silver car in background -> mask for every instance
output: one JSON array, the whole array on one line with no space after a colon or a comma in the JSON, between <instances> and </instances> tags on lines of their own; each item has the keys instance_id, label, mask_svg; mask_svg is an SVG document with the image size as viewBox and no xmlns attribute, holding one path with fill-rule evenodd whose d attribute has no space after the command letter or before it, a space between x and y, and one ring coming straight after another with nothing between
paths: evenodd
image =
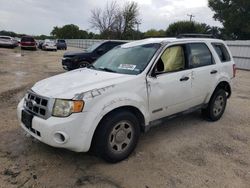
<instances>
[{"instance_id":1,"label":"silver car in background","mask_svg":"<svg viewBox=\"0 0 250 188\"><path fill-rule=\"evenodd\" d=\"M9 36L0 36L0 47L14 48L18 46L18 41L13 38Z\"/></svg>"},{"instance_id":2,"label":"silver car in background","mask_svg":"<svg viewBox=\"0 0 250 188\"><path fill-rule=\"evenodd\" d=\"M57 51L57 46L55 41L54 40L46 39L42 45L42 50L50 50Z\"/></svg>"}]
</instances>

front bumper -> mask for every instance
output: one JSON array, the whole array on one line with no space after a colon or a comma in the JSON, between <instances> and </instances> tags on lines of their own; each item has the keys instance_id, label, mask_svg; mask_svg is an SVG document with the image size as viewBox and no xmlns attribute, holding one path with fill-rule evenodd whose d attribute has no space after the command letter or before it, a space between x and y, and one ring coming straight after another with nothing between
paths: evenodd
<instances>
[{"instance_id":1,"label":"front bumper","mask_svg":"<svg viewBox=\"0 0 250 188\"><path fill-rule=\"evenodd\" d=\"M28 133L40 141L54 147L63 148L78 152L85 152L89 150L91 143L92 137L90 133L89 135L89 130L87 130L85 125L87 124L86 119L87 113L79 113L73 114L66 118L54 117L53 116L47 119L46 120L36 116L33 117L32 122L32 129L29 129L21 122L22 110L24 110L23 105L23 100L18 104L17 111L18 121L23 129Z\"/></svg>"},{"instance_id":2,"label":"front bumper","mask_svg":"<svg viewBox=\"0 0 250 188\"><path fill-rule=\"evenodd\" d=\"M63 58L62 61L62 65L65 70L73 70L79 68L79 62L72 60L74 59L68 58Z\"/></svg>"}]
</instances>

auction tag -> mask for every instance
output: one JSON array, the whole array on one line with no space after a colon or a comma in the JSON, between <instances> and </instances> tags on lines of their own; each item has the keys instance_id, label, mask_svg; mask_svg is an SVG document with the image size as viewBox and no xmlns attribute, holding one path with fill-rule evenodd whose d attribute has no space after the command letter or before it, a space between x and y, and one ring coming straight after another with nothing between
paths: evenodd
<instances>
[{"instance_id":1,"label":"auction tag","mask_svg":"<svg viewBox=\"0 0 250 188\"><path fill-rule=\"evenodd\" d=\"M118 68L119 69L132 70L134 70L136 66L137 65L127 64L120 64Z\"/></svg>"}]
</instances>

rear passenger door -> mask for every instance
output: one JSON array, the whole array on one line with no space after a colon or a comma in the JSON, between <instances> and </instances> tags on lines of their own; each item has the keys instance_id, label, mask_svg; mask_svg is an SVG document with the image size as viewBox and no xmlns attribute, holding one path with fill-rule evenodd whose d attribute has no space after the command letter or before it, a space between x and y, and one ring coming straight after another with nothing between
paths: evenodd
<instances>
[{"instance_id":1,"label":"rear passenger door","mask_svg":"<svg viewBox=\"0 0 250 188\"><path fill-rule=\"evenodd\" d=\"M217 76L219 73L218 66L216 65L211 52L209 48L206 43L198 42L200 43L191 43L187 44L188 54L188 65L190 70L192 70L191 76L192 82L191 81L192 102L192 106L200 105L205 103L212 93L215 85L217 81Z\"/></svg>"}]
</instances>

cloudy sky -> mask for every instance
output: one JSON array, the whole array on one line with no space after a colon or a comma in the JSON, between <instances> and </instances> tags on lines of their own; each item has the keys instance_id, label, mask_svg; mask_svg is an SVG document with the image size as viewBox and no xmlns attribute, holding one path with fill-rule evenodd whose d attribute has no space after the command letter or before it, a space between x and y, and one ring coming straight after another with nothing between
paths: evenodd
<instances>
[{"instance_id":1,"label":"cloudy sky","mask_svg":"<svg viewBox=\"0 0 250 188\"><path fill-rule=\"evenodd\" d=\"M103 8L110 0L0 0L0 30L8 30L16 32L35 35L42 34L49 34L54 26L62 26L66 24L77 24L81 29L93 31L89 23L90 10L96 8ZM170 23L181 20L189 20L187 14L191 14L195 15L194 20L198 22L203 22L215 26L222 26L212 18L213 12L208 8L207 3L208 0L133 0L139 3L138 4L140 9L140 18L143 22L140 26L140 31L145 31L152 28L165 30ZM117 0L118 3L122 5L125 1L121 0Z\"/></svg>"}]
</instances>

